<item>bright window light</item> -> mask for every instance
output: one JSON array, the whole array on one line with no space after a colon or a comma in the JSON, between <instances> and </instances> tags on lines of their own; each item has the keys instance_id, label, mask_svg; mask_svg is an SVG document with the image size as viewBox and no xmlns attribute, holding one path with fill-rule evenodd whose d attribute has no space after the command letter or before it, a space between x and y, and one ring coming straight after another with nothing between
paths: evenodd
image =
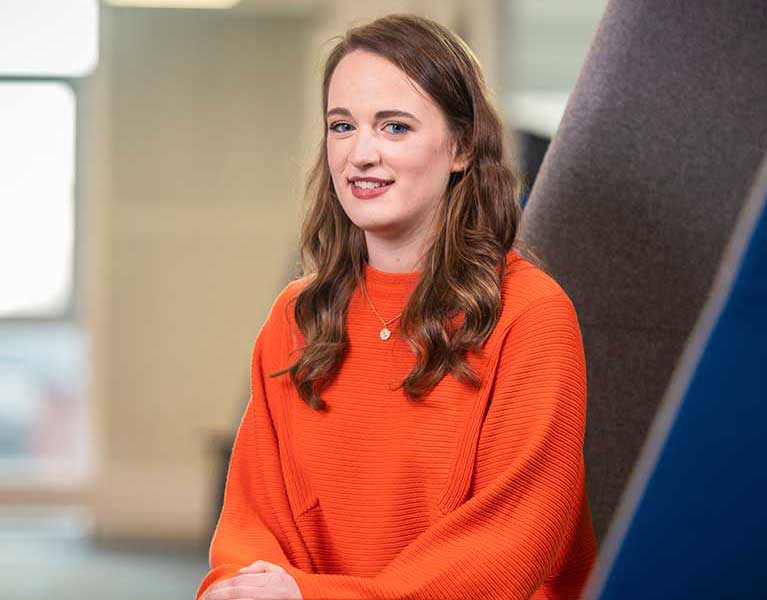
<instances>
[{"instance_id":1,"label":"bright window light","mask_svg":"<svg viewBox=\"0 0 767 600\"><path fill-rule=\"evenodd\" d=\"M87 75L98 62L98 6L96 0L0 0L0 76L77 77Z\"/></svg>"},{"instance_id":2,"label":"bright window light","mask_svg":"<svg viewBox=\"0 0 767 600\"><path fill-rule=\"evenodd\" d=\"M0 214L0 317L36 317L57 315L67 308L72 293L74 226L75 130L75 99L72 90L64 84L52 82L28 83L0 83Z\"/></svg>"}]
</instances>

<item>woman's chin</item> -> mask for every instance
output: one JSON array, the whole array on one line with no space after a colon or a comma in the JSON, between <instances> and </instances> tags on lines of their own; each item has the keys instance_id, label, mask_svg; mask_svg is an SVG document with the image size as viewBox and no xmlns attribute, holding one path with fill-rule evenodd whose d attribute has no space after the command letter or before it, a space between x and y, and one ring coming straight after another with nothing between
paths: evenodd
<instances>
[{"instance_id":1,"label":"woman's chin","mask_svg":"<svg viewBox=\"0 0 767 600\"><path fill-rule=\"evenodd\" d=\"M370 235L381 238L394 238L398 237L401 230L394 221L368 220L361 220L357 224L359 228L363 230L366 235Z\"/></svg>"},{"instance_id":2,"label":"woman's chin","mask_svg":"<svg viewBox=\"0 0 767 600\"><path fill-rule=\"evenodd\" d=\"M346 212L352 222L363 231L367 232L380 234L397 229L397 220L390 216L386 216L385 211L373 210L364 210L363 206L363 210L351 211Z\"/></svg>"}]
</instances>

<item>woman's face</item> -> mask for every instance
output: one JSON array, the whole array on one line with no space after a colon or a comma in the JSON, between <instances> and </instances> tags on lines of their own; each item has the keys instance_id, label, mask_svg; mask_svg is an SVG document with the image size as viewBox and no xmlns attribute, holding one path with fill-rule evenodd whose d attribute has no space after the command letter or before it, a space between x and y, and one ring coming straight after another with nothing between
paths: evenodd
<instances>
[{"instance_id":1,"label":"woman's face","mask_svg":"<svg viewBox=\"0 0 767 600\"><path fill-rule=\"evenodd\" d=\"M328 111L326 115L328 163L335 190L344 210L352 222L365 231L368 242L371 235L405 243L430 235L431 221L448 184L450 172L462 170L466 163L454 159L453 145L446 120L441 110L413 80L386 59L363 50L355 50L345 56L338 64L331 77L328 93ZM378 189L361 189L351 182L351 178L372 178L391 183Z\"/></svg>"}]
</instances>

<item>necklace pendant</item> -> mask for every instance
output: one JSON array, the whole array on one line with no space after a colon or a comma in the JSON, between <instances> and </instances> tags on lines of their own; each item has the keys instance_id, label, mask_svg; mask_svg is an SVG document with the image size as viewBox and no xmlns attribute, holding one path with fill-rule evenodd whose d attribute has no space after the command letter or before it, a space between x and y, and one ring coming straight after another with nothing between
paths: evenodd
<instances>
[{"instance_id":1,"label":"necklace pendant","mask_svg":"<svg viewBox=\"0 0 767 600\"><path fill-rule=\"evenodd\" d=\"M391 331L387 328L389 327L384 326L384 327L380 332L380 336L381 340L385 341L389 339L391 335Z\"/></svg>"}]
</instances>

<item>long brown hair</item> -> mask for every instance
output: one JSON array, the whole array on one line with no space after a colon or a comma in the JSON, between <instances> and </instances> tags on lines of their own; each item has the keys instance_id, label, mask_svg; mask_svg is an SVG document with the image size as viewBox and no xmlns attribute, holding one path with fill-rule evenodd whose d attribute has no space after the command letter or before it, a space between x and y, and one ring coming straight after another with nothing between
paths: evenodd
<instances>
[{"instance_id":1,"label":"long brown hair","mask_svg":"<svg viewBox=\"0 0 767 600\"><path fill-rule=\"evenodd\" d=\"M450 372L459 380L478 388L480 379L466 361L466 352L479 350L499 319L506 253L514 245L520 215L519 198L521 183L511 166L505 145L503 123L493 104L480 65L470 48L450 30L431 20L409 14L392 14L349 30L328 55L324 69L322 96L322 116L327 112L329 81L340 60L355 49L369 51L390 61L424 89L442 111L458 151L471 157L465 171L451 175L437 215L433 241L425 256L421 279L411 294L399 321L402 335L416 356L416 365L400 385L408 397L416 401ZM346 311L351 295L363 279L368 255L363 231L349 220L336 195L329 170L325 142L306 181L307 210L300 241L301 261L307 284L295 298L294 316L306 342L301 355L291 366L271 376L288 372L302 399L315 410L327 408L319 394L337 372L347 348ZM455 325L455 316L464 317Z\"/></svg>"}]
</instances>

